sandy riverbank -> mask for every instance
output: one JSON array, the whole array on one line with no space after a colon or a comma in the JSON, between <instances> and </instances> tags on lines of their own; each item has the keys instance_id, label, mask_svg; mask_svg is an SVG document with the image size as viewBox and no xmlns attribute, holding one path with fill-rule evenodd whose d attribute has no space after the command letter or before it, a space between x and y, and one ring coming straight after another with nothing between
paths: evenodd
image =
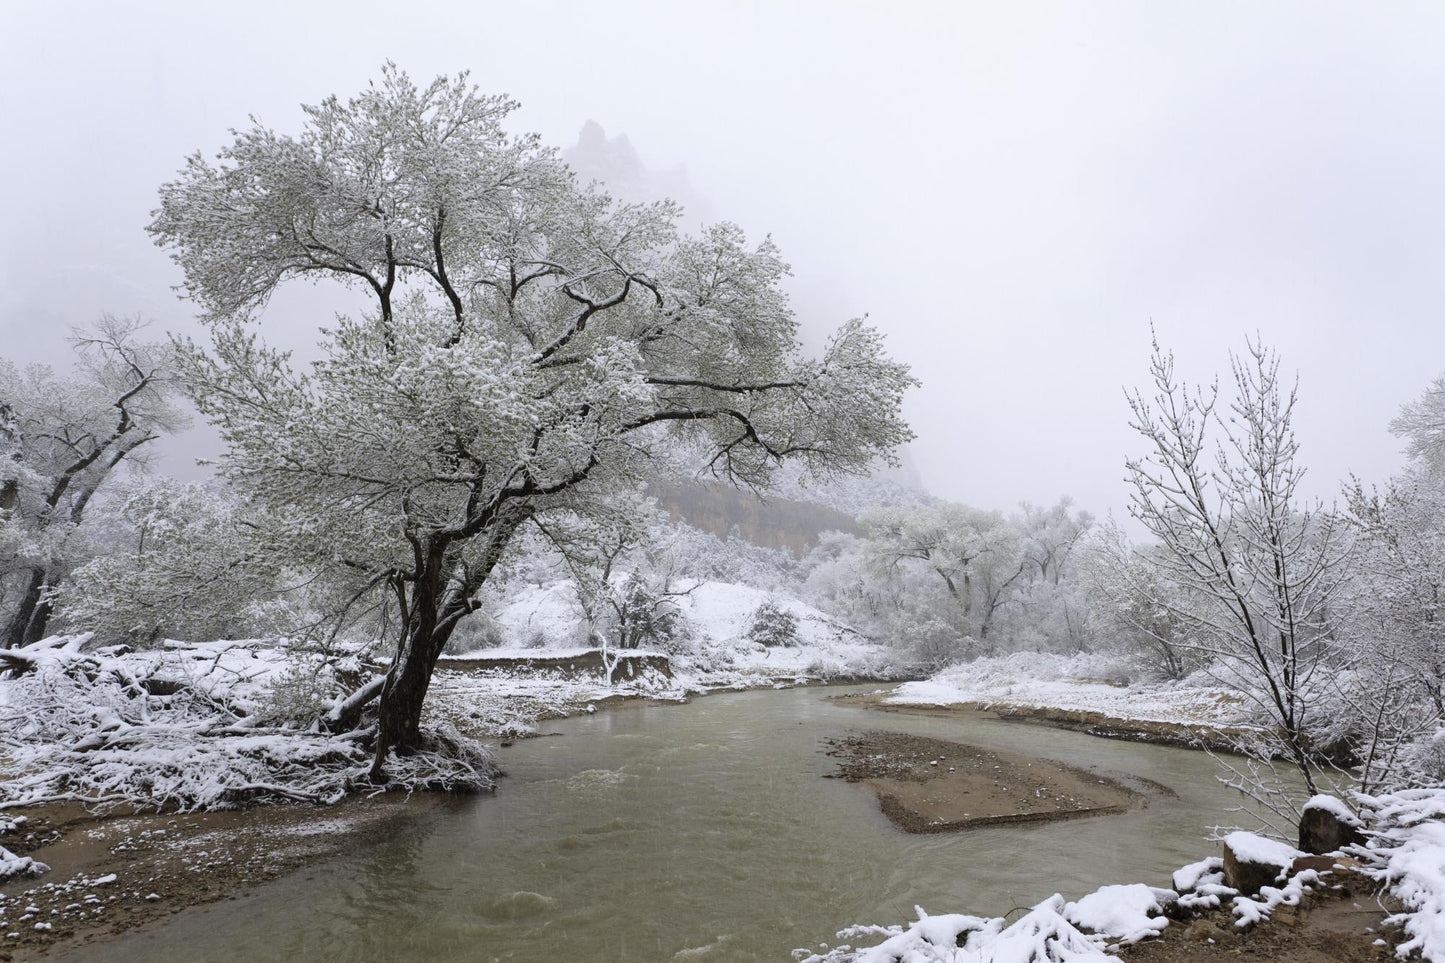
<instances>
[{"instance_id":1,"label":"sandy riverbank","mask_svg":"<svg viewBox=\"0 0 1445 963\"><path fill-rule=\"evenodd\" d=\"M1039 822L1121 813L1148 804L1145 793L1107 776L1039 757L895 732L873 731L834 739L827 752L840 761L837 777L869 787L876 795L881 810L899 828L912 833L948 832L988 825Z\"/></svg>"}]
</instances>

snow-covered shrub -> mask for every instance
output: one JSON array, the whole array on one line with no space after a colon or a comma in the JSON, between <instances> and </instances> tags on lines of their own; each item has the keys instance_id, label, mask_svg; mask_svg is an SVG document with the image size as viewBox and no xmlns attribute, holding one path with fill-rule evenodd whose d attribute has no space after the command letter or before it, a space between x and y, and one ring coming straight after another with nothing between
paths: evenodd
<instances>
[{"instance_id":1,"label":"snow-covered shrub","mask_svg":"<svg viewBox=\"0 0 1445 963\"><path fill-rule=\"evenodd\" d=\"M255 643L168 644L160 651L82 650L87 637L48 640L4 653L0 698L0 809L69 800L100 809L119 806L186 811L231 808L267 799L333 803L355 788L423 788L477 791L490 789L494 770L481 747L447 730L425 734L419 752L388 759L386 787L367 782L376 727L368 724L334 735L313 724L277 720L278 690L285 693L295 665L285 652ZM340 708L342 691L334 687L331 709ZM296 702L316 695L303 685ZM316 671L316 684L333 676Z\"/></svg>"},{"instance_id":2,"label":"snow-covered shrub","mask_svg":"<svg viewBox=\"0 0 1445 963\"><path fill-rule=\"evenodd\" d=\"M462 620L448 642L447 651L453 654L463 654L491 648L496 648L505 644L505 633L503 627L492 614L484 609Z\"/></svg>"},{"instance_id":3,"label":"snow-covered shrub","mask_svg":"<svg viewBox=\"0 0 1445 963\"><path fill-rule=\"evenodd\" d=\"M1391 788L1415 788L1445 785L1445 728L1440 728L1431 734L1419 737L1403 748L1397 764L1392 771L1397 785Z\"/></svg>"},{"instance_id":4,"label":"snow-covered shrub","mask_svg":"<svg viewBox=\"0 0 1445 963\"><path fill-rule=\"evenodd\" d=\"M1401 927L1408 939L1396 947L1397 958L1406 959L1417 951L1424 960L1445 959L1445 790L1437 786L1402 791L1377 797L1363 796L1357 797L1373 825L1366 855L1373 865L1373 876L1387 886L1405 910L1386 921Z\"/></svg>"},{"instance_id":5,"label":"snow-covered shrub","mask_svg":"<svg viewBox=\"0 0 1445 963\"><path fill-rule=\"evenodd\" d=\"M798 644L798 619L792 612L782 607L774 600L770 598L761 603L753 612L747 634L749 640L768 647L790 646Z\"/></svg>"}]
</instances>

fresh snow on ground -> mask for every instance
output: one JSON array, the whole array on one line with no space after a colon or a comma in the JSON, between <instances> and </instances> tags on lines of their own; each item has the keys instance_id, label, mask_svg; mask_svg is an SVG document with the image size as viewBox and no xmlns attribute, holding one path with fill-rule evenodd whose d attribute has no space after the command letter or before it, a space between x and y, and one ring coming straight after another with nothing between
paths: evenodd
<instances>
[{"instance_id":1,"label":"fresh snow on ground","mask_svg":"<svg viewBox=\"0 0 1445 963\"><path fill-rule=\"evenodd\" d=\"M49 866L43 863L36 862L33 858L17 855L0 845L0 883L15 877L32 876L37 876L49 871Z\"/></svg>"},{"instance_id":2,"label":"fresh snow on ground","mask_svg":"<svg viewBox=\"0 0 1445 963\"><path fill-rule=\"evenodd\" d=\"M1139 884L1105 886L1075 902L1066 905L1063 912L1066 918L1075 925L1090 932L1108 934L1122 944L1130 944L1162 932L1170 922L1163 913L1180 898L1176 891Z\"/></svg>"},{"instance_id":3,"label":"fresh snow on ground","mask_svg":"<svg viewBox=\"0 0 1445 963\"><path fill-rule=\"evenodd\" d=\"M1375 865L1374 876L1388 886L1406 910L1389 921L1402 927L1408 939L1396 946L1397 957L1404 959L1417 952L1426 960L1445 961L1445 787L1408 790L1376 797L1360 797L1360 801L1369 811L1375 831L1366 851Z\"/></svg>"},{"instance_id":4,"label":"fresh snow on ground","mask_svg":"<svg viewBox=\"0 0 1445 963\"><path fill-rule=\"evenodd\" d=\"M1105 681L1118 674L1118 666L1110 657L1092 654L1065 656L1050 653L1020 652L1005 656L981 658L973 662L948 667L926 681L904 683L885 699L887 703L925 705L979 704L993 707L1012 706L1094 712L1118 719L1206 726L1227 726L1242 721L1238 702L1223 688L1207 680L1188 679L1177 682L1134 682L1127 686Z\"/></svg>"},{"instance_id":5,"label":"fresh snow on ground","mask_svg":"<svg viewBox=\"0 0 1445 963\"><path fill-rule=\"evenodd\" d=\"M888 938L875 946L858 948L845 944L819 954L796 949L793 956L802 963L1105 963L1116 958L1112 950L1161 934L1170 924L1169 914L1178 906L1202 912L1219 906L1219 895L1235 898L1234 914L1240 927L1260 922L1278 905L1295 905L1309 888L1319 885L1319 874L1309 870L1296 875L1281 889L1266 888L1258 898L1248 898L1221 884L1217 858L1185 866L1174 874L1177 890L1134 884L1105 886L1072 903L1057 894L1033 907L1028 914L1008 925L1004 918L986 919L958 914L930 916L918 908L919 922L906 926L853 926L838 932L839 940L881 936Z\"/></svg>"},{"instance_id":6,"label":"fresh snow on ground","mask_svg":"<svg viewBox=\"0 0 1445 963\"><path fill-rule=\"evenodd\" d=\"M714 581L681 581L671 586L671 601L686 624L684 637L669 642L665 649L607 650L608 658L666 656L670 674L649 668L630 675L624 662L610 683L599 674L577 674L561 668L520 665L519 660L565 660L582 658L598 650L585 644L590 632L574 587L561 582L520 592L496 613L503 645L444 655L428 695L428 718L452 721L463 729L483 736L504 739L533 734L539 721L569 715L609 698L634 696L676 701L708 690L853 678L888 679L902 674L894 653L804 602L744 585ZM797 635L795 644L766 646L748 638L755 611L769 602L796 618Z\"/></svg>"}]
</instances>

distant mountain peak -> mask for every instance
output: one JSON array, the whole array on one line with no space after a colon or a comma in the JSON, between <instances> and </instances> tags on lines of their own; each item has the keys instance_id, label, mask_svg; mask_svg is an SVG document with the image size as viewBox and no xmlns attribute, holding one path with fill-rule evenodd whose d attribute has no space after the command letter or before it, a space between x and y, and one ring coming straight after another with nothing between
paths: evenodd
<instances>
[{"instance_id":1,"label":"distant mountain peak","mask_svg":"<svg viewBox=\"0 0 1445 963\"><path fill-rule=\"evenodd\" d=\"M684 207L687 221L695 224L712 219L711 207L693 187L683 164L656 170L647 167L627 134L620 133L610 137L600 122L590 119L583 124L576 144L562 151L562 156L584 182L595 180L604 185L610 193L624 201L642 203L666 199L674 200Z\"/></svg>"}]
</instances>

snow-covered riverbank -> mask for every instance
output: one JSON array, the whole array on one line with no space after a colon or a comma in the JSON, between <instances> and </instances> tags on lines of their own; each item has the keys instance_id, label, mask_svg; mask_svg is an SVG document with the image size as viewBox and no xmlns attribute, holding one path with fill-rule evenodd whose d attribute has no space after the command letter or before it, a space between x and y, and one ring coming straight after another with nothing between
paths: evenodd
<instances>
[{"instance_id":1,"label":"snow-covered riverbank","mask_svg":"<svg viewBox=\"0 0 1445 963\"><path fill-rule=\"evenodd\" d=\"M1224 838L1225 857L1209 857L1176 870L1168 888L1141 883L1107 885L1071 903L1058 894L1033 906L1019 919L979 917L956 912L932 916L920 906L915 923L886 926L859 924L839 930L837 947L794 951L800 963L1106 963L1111 959L1177 961L1236 957L1240 952L1281 961L1330 959L1334 963L1387 959L1445 961L1445 789L1429 789L1356 799L1366 823L1366 842L1333 856L1312 856L1284 843L1240 831ZM1390 916L1355 913L1354 925L1311 923L1312 912L1327 918L1342 899L1390 909ZM1250 885L1243 881L1258 867L1267 867L1271 885ZM1322 798L1322 804L1341 809L1338 801ZM1232 868L1248 861L1248 872Z\"/></svg>"},{"instance_id":2,"label":"snow-covered riverbank","mask_svg":"<svg viewBox=\"0 0 1445 963\"><path fill-rule=\"evenodd\" d=\"M1033 652L1022 652L950 666L927 680L902 683L882 700L886 705L942 706L970 704L1002 710L1023 708L1095 713L1121 720L1228 728L1246 721L1237 695L1203 674L1180 681L1155 682L1132 679L1124 683L1116 657L1087 654L1070 656Z\"/></svg>"}]
</instances>

